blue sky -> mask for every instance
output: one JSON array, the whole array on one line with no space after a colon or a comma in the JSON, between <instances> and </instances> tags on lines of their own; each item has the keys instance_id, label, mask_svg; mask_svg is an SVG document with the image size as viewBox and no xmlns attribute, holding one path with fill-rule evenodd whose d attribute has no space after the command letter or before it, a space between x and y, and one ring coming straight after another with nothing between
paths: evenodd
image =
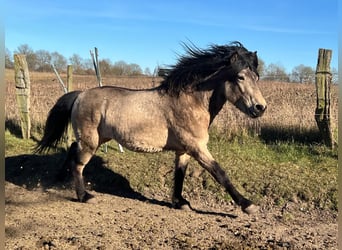
<instances>
[{"instance_id":1,"label":"blue sky","mask_svg":"<svg viewBox=\"0 0 342 250\"><path fill-rule=\"evenodd\" d=\"M100 59L108 58L113 62L123 60L129 63L138 63L144 71L147 66L152 70L159 65L167 65L176 63L177 55L184 52L179 42L190 40L199 47L204 48L211 44L225 44L237 40L243 43L246 48L252 51L257 51L260 58L264 60L266 64L277 63L285 67L289 73L296 65L302 64L316 68L318 48L327 48L333 50L332 67L337 69L338 41L338 0L312 0L308 1L294 0L278 1L272 0L247 0L241 1L223 0L197 1L177 0L168 1L154 0L143 1L133 0L118 1L114 0L80 1L60 0L56 1L26 0L5 1L5 40L5 45L12 53L20 44L27 44L34 50L44 49L52 52L56 51L68 58L75 53L86 59L90 58L89 50L96 46L99 50Z\"/></svg>"}]
</instances>

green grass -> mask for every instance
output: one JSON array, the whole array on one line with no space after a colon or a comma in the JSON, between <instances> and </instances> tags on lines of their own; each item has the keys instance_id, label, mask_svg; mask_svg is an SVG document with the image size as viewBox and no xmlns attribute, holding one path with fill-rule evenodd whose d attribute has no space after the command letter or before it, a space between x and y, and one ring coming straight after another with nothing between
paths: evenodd
<instances>
[{"instance_id":1,"label":"green grass","mask_svg":"<svg viewBox=\"0 0 342 250\"><path fill-rule=\"evenodd\" d=\"M30 153L35 145L35 143L32 139L27 140L20 138L16 136L6 129L5 132L5 157L23 154L26 154Z\"/></svg>"},{"instance_id":2,"label":"green grass","mask_svg":"<svg viewBox=\"0 0 342 250\"><path fill-rule=\"evenodd\" d=\"M332 151L317 143L304 143L284 141L266 142L258 137L246 136L237 136L232 139L227 139L221 134L212 131L209 148L214 157L226 171L235 186L245 195L257 203L261 205L271 201L272 205L280 206L289 201L301 203L308 209L313 208L327 209L337 211L337 150ZM84 174L92 188L114 186L118 189L123 186L130 188L146 196L161 197L168 197L172 194L174 154L170 152L166 152L153 154L137 153L125 150L125 153L120 153L116 143L113 141L108 144L108 153L104 153L101 147L87 167ZM22 160L23 155L30 155L35 144L34 140L21 140L6 130L5 135L6 144L5 156L10 157L12 161L6 161L6 180L16 180L19 185L26 181L24 174L21 181L18 180L18 169L17 162L20 162L22 169L26 164L31 170L24 173L28 175L40 175L39 178L30 176L32 186L38 185L38 180L46 178L46 173L55 174L58 169L57 165L61 165L65 156L60 149L47 156L33 156L27 160ZM209 201L229 202L230 198L224 191L196 162L192 160L188 169L184 187L184 195L189 199L203 199Z\"/></svg>"},{"instance_id":3,"label":"green grass","mask_svg":"<svg viewBox=\"0 0 342 250\"><path fill-rule=\"evenodd\" d=\"M332 151L321 145L308 145L297 143L283 142L279 142L271 144L266 144L257 138L245 137L243 138L237 138L231 142L227 142L223 139L217 140L213 140L210 145L218 161L223 163L237 185L244 188L246 192L253 200L262 201L265 196L270 197L275 203L281 205L289 200L296 201L305 202L315 207L337 210L337 174L338 170L337 155L337 151Z\"/></svg>"}]
</instances>

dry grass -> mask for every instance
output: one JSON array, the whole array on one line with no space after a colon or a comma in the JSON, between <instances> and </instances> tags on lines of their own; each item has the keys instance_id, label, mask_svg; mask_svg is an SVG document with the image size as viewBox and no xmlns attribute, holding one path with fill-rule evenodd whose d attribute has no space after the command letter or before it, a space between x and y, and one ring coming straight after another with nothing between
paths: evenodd
<instances>
[{"instance_id":1,"label":"dry grass","mask_svg":"<svg viewBox=\"0 0 342 250\"><path fill-rule=\"evenodd\" d=\"M267 138L267 134L278 134L277 136L293 137L317 132L317 128L314 116L316 101L315 86L312 84L298 84L278 82L260 82L260 88L268 103L268 108L264 116L258 119L251 119L235 109L233 106L227 103L214 122L213 127L224 133L229 137L233 135L244 133L263 133ZM56 77L53 73L46 73L30 72L31 84L31 118L34 130L41 127L45 122L48 112L59 97L63 94L63 90ZM19 115L16 106L15 93L14 70L6 70L6 98L5 102L6 122L16 126L19 122ZM103 77L103 85L114 85L132 88L146 88L159 85L161 78L141 77ZM97 84L95 76L81 75L74 75L74 90L83 90L97 86ZM337 136L337 127L338 99L337 86L333 86L331 104L333 128ZM66 75L62 75L62 79L66 82Z\"/></svg>"}]
</instances>

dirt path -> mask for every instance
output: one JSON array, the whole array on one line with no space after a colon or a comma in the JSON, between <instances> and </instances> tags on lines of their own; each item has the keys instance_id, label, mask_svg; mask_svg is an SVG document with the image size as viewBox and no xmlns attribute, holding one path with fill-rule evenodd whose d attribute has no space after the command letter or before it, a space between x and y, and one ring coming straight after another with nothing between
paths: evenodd
<instances>
[{"instance_id":1,"label":"dirt path","mask_svg":"<svg viewBox=\"0 0 342 250\"><path fill-rule=\"evenodd\" d=\"M232 205L224 204L205 204L195 200L192 204L196 211L173 210L165 197L149 198L145 201L100 193L96 193L99 204L83 204L73 201L74 192L68 189L28 190L6 181L5 185L6 203L5 214L6 249L145 249L337 249L337 222L336 215L326 211L301 211L299 204L289 203L283 207L270 208L262 207L260 212L256 215L250 216L244 214L237 208Z\"/></svg>"}]
</instances>

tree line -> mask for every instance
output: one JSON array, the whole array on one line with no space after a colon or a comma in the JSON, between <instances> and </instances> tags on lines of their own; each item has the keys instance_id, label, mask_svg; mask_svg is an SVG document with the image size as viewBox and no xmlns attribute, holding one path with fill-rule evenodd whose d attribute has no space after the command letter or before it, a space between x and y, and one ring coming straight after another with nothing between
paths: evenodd
<instances>
[{"instance_id":1,"label":"tree line","mask_svg":"<svg viewBox=\"0 0 342 250\"><path fill-rule=\"evenodd\" d=\"M48 72L52 72L51 63L55 66L58 71L63 72L66 70L68 64L73 65L75 75L76 74L94 74L94 69L92 60L83 58L77 54L73 54L69 59L57 52L50 52L46 50L40 50L34 51L28 44L23 44L18 47L13 53L25 54L29 70L33 71ZM273 63L266 65L264 61L259 58L259 66L258 68L261 80L272 81L304 83L314 83L315 79L315 71L312 67L301 64L292 69L291 73L287 73L285 68L282 65ZM127 63L122 60L117 61L113 63L110 59L101 59L99 63L102 75L127 76L152 75L151 71L148 67L143 70L141 68L138 64L132 63ZM13 58L11 53L6 47L5 60L5 68L13 68ZM333 79L333 83L337 83L337 70L333 68L332 71Z\"/></svg>"},{"instance_id":2,"label":"tree line","mask_svg":"<svg viewBox=\"0 0 342 250\"><path fill-rule=\"evenodd\" d=\"M46 50L38 50L34 51L28 44L22 44L12 53L17 54L22 54L26 55L26 60L30 71L47 72L52 72L53 70L51 65L52 63L59 72L65 72L68 64L73 65L74 73L77 74L94 74L94 68L93 63L91 59L85 59L77 54L73 54L71 57L67 58L58 52L50 52ZM134 63L127 63L122 60L113 63L108 58L99 60L100 70L101 68L101 74L106 75L124 76L128 76L151 75L151 72L149 68L147 68L143 71L139 65ZM10 51L6 47L5 58L5 68L13 68L14 66L13 57Z\"/></svg>"}]
</instances>

